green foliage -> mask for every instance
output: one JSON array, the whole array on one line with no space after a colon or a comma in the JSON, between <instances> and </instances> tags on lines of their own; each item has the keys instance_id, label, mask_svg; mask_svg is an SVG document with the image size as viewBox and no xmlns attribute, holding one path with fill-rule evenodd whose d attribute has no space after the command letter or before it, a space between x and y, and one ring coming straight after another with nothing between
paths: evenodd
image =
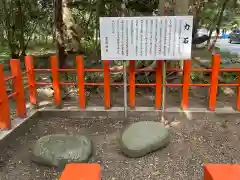
<instances>
[{"instance_id":1,"label":"green foliage","mask_svg":"<svg viewBox=\"0 0 240 180\"><path fill-rule=\"evenodd\" d=\"M8 42L8 45L12 55L18 56L24 54L31 39L36 34L37 30L41 30L42 26L45 32L47 32L48 23L49 17L48 9L41 5L41 1L21 0L14 0L10 1L6 0L2 0L2 4L0 7L1 16L0 14L0 31L4 32L0 38Z\"/></svg>"},{"instance_id":2,"label":"green foliage","mask_svg":"<svg viewBox=\"0 0 240 180\"><path fill-rule=\"evenodd\" d=\"M25 51L29 44L33 45L35 41L45 42L48 44L49 39L53 39L54 27L53 17L54 13L53 1L45 0L38 0L34 1L30 0L1 0L0 13L0 41L8 45L11 53L21 54ZM96 53L99 54L99 41L98 37L99 33L99 17L104 16L120 16L122 0L88 0L84 1L80 0L69 0L67 5L70 5L71 11L76 22L83 30L83 33L80 42L84 48L84 51L88 54ZM159 0L129 0L125 2L129 15L151 15L153 11L157 9ZM208 27L216 23L216 18L222 5L225 0L210 0L206 3L204 3L204 7L200 12L200 17L201 19L200 24ZM236 5L235 0L229 0L227 7L223 15L223 25L231 24L237 22L234 18Z\"/></svg>"},{"instance_id":3,"label":"green foliage","mask_svg":"<svg viewBox=\"0 0 240 180\"><path fill-rule=\"evenodd\" d=\"M212 1L207 2L209 3L205 3L204 7L201 12L201 22L200 20L201 26L203 26L210 27L215 24L216 24L219 17L218 17L221 10L222 4L225 1L223 0L214 0ZM222 26L229 26L234 20L235 22L234 16L236 15L235 12L235 8L238 8L235 6L233 6L234 1L232 0L230 0L228 3L226 8L223 13L222 22Z\"/></svg>"}]
</instances>

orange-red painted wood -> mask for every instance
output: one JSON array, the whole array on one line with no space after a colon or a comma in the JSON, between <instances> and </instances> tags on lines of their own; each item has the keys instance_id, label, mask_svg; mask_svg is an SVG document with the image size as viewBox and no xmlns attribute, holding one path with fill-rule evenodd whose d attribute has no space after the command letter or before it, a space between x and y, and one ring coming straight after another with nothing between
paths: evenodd
<instances>
[{"instance_id":1,"label":"orange-red painted wood","mask_svg":"<svg viewBox=\"0 0 240 180\"><path fill-rule=\"evenodd\" d=\"M67 164L60 178L60 180L101 180L101 168L99 164Z\"/></svg>"},{"instance_id":2,"label":"orange-red painted wood","mask_svg":"<svg viewBox=\"0 0 240 180\"><path fill-rule=\"evenodd\" d=\"M239 180L240 178L240 165L236 164L207 164L205 165L204 166L204 180Z\"/></svg>"},{"instance_id":3,"label":"orange-red painted wood","mask_svg":"<svg viewBox=\"0 0 240 180\"><path fill-rule=\"evenodd\" d=\"M11 70L13 77L14 75L13 83L14 89L16 93L16 113L18 117L26 117L27 114L25 97L24 88L22 77L21 67L20 62L20 60L14 59L13 58L10 62Z\"/></svg>"},{"instance_id":4,"label":"orange-red painted wood","mask_svg":"<svg viewBox=\"0 0 240 180\"><path fill-rule=\"evenodd\" d=\"M110 90L110 77L109 62L108 60L104 60L103 65L104 63L104 68L103 66L104 70L104 100L105 108L108 109L109 109L111 105Z\"/></svg>"},{"instance_id":5,"label":"orange-red painted wood","mask_svg":"<svg viewBox=\"0 0 240 180\"><path fill-rule=\"evenodd\" d=\"M38 104L37 103L37 94L35 82L35 74L34 70L33 57L31 56L26 56L25 59L26 73L28 74L26 74L28 79L29 91L30 103L34 105Z\"/></svg>"},{"instance_id":6,"label":"orange-red painted wood","mask_svg":"<svg viewBox=\"0 0 240 180\"><path fill-rule=\"evenodd\" d=\"M212 69L210 86L209 93L209 109L210 111L214 111L216 107L216 101L217 97L218 85L219 80L218 80L220 64L220 55L218 54L212 56Z\"/></svg>"},{"instance_id":7,"label":"orange-red painted wood","mask_svg":"<svg viewBox=\"0 0 240 180\"><path fill-rule=\"evenodd\" d=\"M4 65L0 64L0 129L9 129L11 128L10 113L8 99L6 88L5 78L4 77L3 66Z\"/></svg>"},{"instance_id":8,"label":"orange-red painted wood","mask_svg":"<svg viewBox=\"0 0 240 180\"><path fill-rule=\"evenodd\" d=\"M129 105L131 108L135 108L135 62L134 60L130 60L129 65Z\"/></svg>"},{"instance_id":9,"label":"orange-red painted wood","mask_svg":"<svg viewBox=\"0 0 240 180\"><path fill-rule=\"evenodd\" d=\"M80 109L85 109L86 107L85 97L85 93L84 76L84 67L83 56L78 56L76 57L77 73L77 80L79 101L79 105Z\"/></svg>"},{"instance_id":10,"label":"orange-red painted wood","mask_svg":"<svg viewBox=\"0 0 240 180\"><path fill-rule=\"evenodd\" d=\"M183 81L182 94L182 99L181 106L183 110L184 110L188 109L189 99L189 87L191 80L190 82L191 66L191 60L185 60L184 63Z\"/></svg>"},{"instance_id":11,"label":"orange-red painted wood","mask_svg":"<svg viewBox=\"0 0 240 180\"><path fill-rule=\"evenodd\" d=\"M54 104L56 105L60 105L61 103L61 93L60 86L59 71L58 72L59 67L58 60L57 56L51 56L50 61L51 59L51 63L52 77L52 81L54 82L52 82L54 93Z\"/></svg>"}]
</instances>

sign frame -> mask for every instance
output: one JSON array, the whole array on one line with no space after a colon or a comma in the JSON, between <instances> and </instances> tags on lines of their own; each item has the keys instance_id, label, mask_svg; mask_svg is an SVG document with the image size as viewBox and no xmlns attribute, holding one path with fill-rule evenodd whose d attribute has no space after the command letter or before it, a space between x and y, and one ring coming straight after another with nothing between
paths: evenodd
<instances>
[{"instance_id":1,"label":"sign frame","mask_svg":"<svg viewBox=\"0 0 240 180\"><path fill-rule=\"evenodd\" d=\"M100 17L100 32L101 50L101 54L102 60L162 60L160 59L169 60L191 59L192 41L193 16L146 16L142 17Z\"/></svg>"}]
</instances>

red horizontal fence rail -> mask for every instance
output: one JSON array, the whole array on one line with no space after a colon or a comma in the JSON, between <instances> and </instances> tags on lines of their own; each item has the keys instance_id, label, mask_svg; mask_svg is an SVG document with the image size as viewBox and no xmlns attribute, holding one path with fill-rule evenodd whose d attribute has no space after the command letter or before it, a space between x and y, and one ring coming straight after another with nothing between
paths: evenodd
<instances>
[{"instance_id":1,"label":"red horizontal fence rail","mask_svg":"<svg viewBox=\"0 0 240 180\"><path fill-rule=\"evenodd\" d=\"M225 69L220 69L220 55L216 54L217 55L213 55L212 62L212 68L206 69L199 68L191 69L191 60L184 60L184 70L174 68L172 69L167 69L167 72L183 72L183 84L166 84L167 87L182 87L182 97L181 106L184 110L188 109L189 103L188 101L189 97L189 87L195 86L196 87L210 87L209 100L209 110L214 111L216 107L216 102L217 90L218 86L222 86L239 87L240 80L238 84L218 84L218 78L219 72L239 72L240 77L240 69L231 68ZM123 83L110 83L110 72L118 72L123 71L118 69L111 69L109 66L109 61L103 61L103 69L88 69L84 68L83 60L82 56L76 56L77 65L77 69L60 69L56 70L56 66L53 66L57 61L56 57L51 58L52 69L35 69L36 72L52 72L53 74L61 72L76 72L78 77L78 82L57 82L53 83L59 88L54 88L54 92L58 93L60 85L77 85L79 89L79 105L81 109L86 109L85 103L84 86L104 86L104 100L105 108L109 109L111 105L110 92L110 86L123 86ZM156 70L142 69L135 69L135 61L129 61L129 67L128 71L129 75L129 80L128 84L129 90L129 107L134 108L135 106L135 87L155 87L156 89L155 106L156 110L161 108L162 92L162 85L163 87L162 78L162 61L157 61ZM135 83L135 72L156 72L156 83L148 84L139 84ZM190 84L190 76L191 72L207 72L211 73L211 80L210 84ZM89 83L84 81L84 72L104 72L104 82L100 83ZM240 89L238 89L238 94L237 109L240 110ZM51 83L45 83L37 82L36 85L48 85ZM58 101L59 95L55 97L55 101L59 102Z\"/></svg>"},{"instance_id":2,"label":"red horizontal fence rail","mask_svg":"<svg viewBox=\"0 0 240 180\"><path fill-rule=\"evenodd\" d=\"M9 111L8 99L15 97L16 103L16 111L18 117L26 117L26 105L24 95L24 89L29 89L29 95L31 104L37 105L37 93L36 88L37 86L52 85L54 92L54 103L57 105L61 105L62 101L61 94L61 86L77 85L78 91L79 107L84 110L86 107L85 86L104 86L104 105L106 109L111 108L111 86L123 86L123 83L110 83L110 76L111 72L121 72L123 69L114 69L109 67L109 61L103 60L103 69L88 69L84 67L84 60L82 56L76 56L76 69L59 69L57 56L53 56L50 58L51 64L51 69L34 69L33 60L32 56L26 56L25 59L26 71L21 73L19 60L10 60L12 76L4 78L2 65L0 65L0 119L0 128L5 129L11 127ZM209 110L214 111L216 107L217 90L219 86L237 87L237 102L236 104L237 110L240 110L240 68L230 68L220 69L220 55L217 54L212 56L212 67L208 69L198 68L191 68L191 60L185 60L183 70L174 68L170 69L167 69L167 72L183 72L182 84L166 84L167 87L182 87L182 97L181 106L185 111L189 106L189 87L195 86L196 87L209 87ZM136 105L135 101L136 87L155 87L156 91L155 98L155 109L161 109L162 93L163 82L162 77L162 68L163 61L156 61L156 69L135 69L135 61L129 61L129 67L128 71L129 77L128 83L129 91L129 107L134 109ZM211 80L209 84L190 84L190 76L191 72L207 72L211 73ZM156 82L149 84L139 84L135 82L135 72L156 72ZM238 83L232 84L220 84L218 81L219 72L238 72ZM102 72L104 75L104 81L101 83L95 83L85 82L84 75L87 72ZM52 74L52 83L42 82L35 82L35 72L47 72ZM75 72L77 77L77 82L60 82L60 72ZM14 92L7 96L5 81L13 80ZM22 77L26 75L28 79L28 86L23 87Z\"/></svg>"}]
</instances>

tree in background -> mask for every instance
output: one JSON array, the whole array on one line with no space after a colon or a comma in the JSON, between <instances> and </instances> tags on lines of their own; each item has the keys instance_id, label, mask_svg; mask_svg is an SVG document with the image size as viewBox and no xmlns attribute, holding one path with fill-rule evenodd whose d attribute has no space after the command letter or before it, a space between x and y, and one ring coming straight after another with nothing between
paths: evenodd
<instances>
[{"instance_id":1,"label":"tree in background","mask_svg":"<svg viewBox=\"0 0 240 180\"><path fill-rule=\"evenodd\" d=\"M84 1L80 0L38 0L34 1L28 0L0 0L0 36L1 44L6 44L13 58L18 58L27 54L28 49L39 44L56 44L55 49L59 57L60 63L60 68L65 66L71 61L67 57L70 55L83 54L87 56L86 66L90 66L93 64L100 64L99 20L100 16L120 16L121 12L121 6L122 0L88 0ZM235 10L238 6L236 0L151 0L126 0L127 16L147 16L155 14L161 14L168 13L168 15L185 15L189 14L194 16L194 29L193 38L198 28L203 26L210 30L210 34L217 26L221 27L223 26L227 27L232 22L234 22ZM155 68L155 61L140 61L135 65L139 68L151 69ZM115 61L112 65L121 67L121 62Z\"/></svg>"}]
</instances>

